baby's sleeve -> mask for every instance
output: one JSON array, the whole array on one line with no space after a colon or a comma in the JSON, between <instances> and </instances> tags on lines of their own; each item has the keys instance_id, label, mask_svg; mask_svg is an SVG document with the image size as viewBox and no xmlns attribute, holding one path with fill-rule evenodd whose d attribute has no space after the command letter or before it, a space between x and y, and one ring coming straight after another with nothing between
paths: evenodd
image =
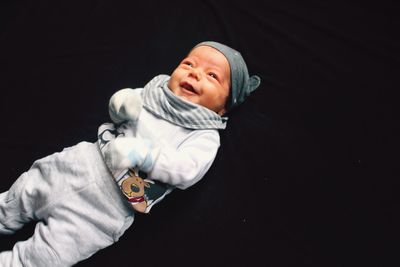
<instances>
[{"instance_id":1,"label":"baby's sleeve","mask_svg":"<svg viewBox=\"0 0 400 267\"><path fill-rule=\"evenodd\" d=\"M148 173L148 178L172 185L181 189L185 189L191 186L200 180L207 172L215 159L220 143L218 131L214 130L202 130L200 131L195 131L183 142L176 148L167 143L162 143L155 146L152 152L154 159L154 163L151 170Z\"/></svg>"}]
</instances>

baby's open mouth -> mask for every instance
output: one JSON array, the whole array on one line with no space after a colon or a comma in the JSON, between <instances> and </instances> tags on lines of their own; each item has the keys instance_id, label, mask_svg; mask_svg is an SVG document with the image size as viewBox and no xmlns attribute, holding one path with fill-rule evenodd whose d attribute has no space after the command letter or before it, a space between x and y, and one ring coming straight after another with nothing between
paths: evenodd
<instances>
[{"instance_id":1,"label":"baby's open mouth","mask_svg":"<svg viewBox=\"0 0 400 267\"><path fill-rule=\"evenodd\" d=\"M190 83L186 82L183 82L179 85L187 91L188 91L192 93L196 94L196 92L194 88Z\"/></svg>"}]
</instances>

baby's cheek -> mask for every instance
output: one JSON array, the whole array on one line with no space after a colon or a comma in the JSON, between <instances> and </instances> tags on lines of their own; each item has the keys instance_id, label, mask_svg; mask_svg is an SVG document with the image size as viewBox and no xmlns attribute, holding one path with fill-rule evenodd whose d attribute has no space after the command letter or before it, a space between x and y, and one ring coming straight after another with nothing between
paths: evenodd
<instances>
[{"instance_id":1,"label":"baby's cheek","mask_svg":"<svg viewBox=\"0 0 400 267\"><path fill-rule=\"evenodd\" d=\"M172 79L172 78L168 81L167 85L170 90L174 93L176 93L177 88L178 84L176 80L177 79Z\"/></svg>"}]
</instances>

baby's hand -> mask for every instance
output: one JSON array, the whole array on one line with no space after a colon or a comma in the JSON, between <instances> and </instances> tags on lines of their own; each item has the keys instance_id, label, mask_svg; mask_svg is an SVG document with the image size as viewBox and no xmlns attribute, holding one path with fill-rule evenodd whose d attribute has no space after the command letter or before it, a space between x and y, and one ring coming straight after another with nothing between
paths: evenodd
<instances>
[{"instance_id":1,"label":"baby's hand","mask_svg":"<svg viewBox=\"0 0 400 267\"><path fill-rule=\"evenodd\" d=\"M122 170L130 168L138 168L142 170L148 170L153 163L152 158L150 154L151 146L150 142L148 140L139 138L131 137L119 137L112 140L104 147L104 154L106 163L108 167L114 171Z\"/></svg>"},{"instance_id":2,"label":"baby's hand","mask_svg":"<svg viewBox=\"0 0 400 267\"><path fill-rule=\"evenodd\" d=\"M142 99L140 95L130 88L126 88L118 91L111 97L109 104L109 114L112 121L117 124L121 123L125 121L137 121L141 111L142 107Z\"/></svg>"}]
</instances>

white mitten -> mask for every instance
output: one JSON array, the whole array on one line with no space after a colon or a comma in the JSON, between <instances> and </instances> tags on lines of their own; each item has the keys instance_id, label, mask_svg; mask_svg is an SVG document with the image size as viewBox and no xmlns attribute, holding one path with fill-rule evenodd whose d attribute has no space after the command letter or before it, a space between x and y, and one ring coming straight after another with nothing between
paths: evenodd
<instances>
[{"instance_id":1,"label":"white mitten","mask_svg":"<svg viewBox=\"0 0 400 267\"><path fill-rule=\"evenodd\" d=\"M135 89L128 88L117 91L111 98L109 104L109 114L112 121L117 124L121 123L125 121L136 121L139 117L140 112L142 108L142 100L141 95L133 90Z\"/></svg>"},{"instance_id":2,"label":"white mitten","mask_svg":"<svg viewBox=\"0 0 400 267\"><path fill-rule=\"evenodd\" d=\"M117 171L126 169L131 168L138 168L147 171L150 169L153 164L153 160L150 153L151 149L150 141L144 139L133 137L118 137L110 141L104 148L104 156L107 166L113 171Z\"/></svg>"}]
</instances>

